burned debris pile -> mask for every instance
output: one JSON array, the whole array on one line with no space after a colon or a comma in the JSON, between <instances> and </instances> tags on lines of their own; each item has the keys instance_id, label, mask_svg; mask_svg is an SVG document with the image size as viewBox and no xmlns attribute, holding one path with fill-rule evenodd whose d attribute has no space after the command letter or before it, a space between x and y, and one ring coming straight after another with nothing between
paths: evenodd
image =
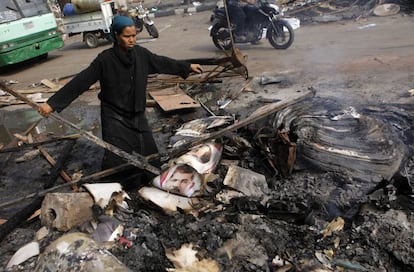
<instances>
[{"instance_id":1,"label":"burned debris pile","mask_svg":"<svg viewBox=\"0 0 414 272\"><path fill-rule=\"evenodd\" d=\"M413 1L407 0L387 0L383 1L371 0L346 0L324 1L299 1L283 0L278 2L284 10L286 15L292 16L298 18L302 24L320 23L333 22L341 20L358 20L365 19L371 16L385 16L394 15L399 13L406 14L412 14L414 7Z\"/></svg>"},{"instance_id":2,"label":"burned debris pile","mask_svg":"<svg viewBox=\"0 0 414 272\"><path fill-rule=\"evenodd\" d=\"M4 147L0 152L2 197L1 214L8 221L0 226L2 236L1 265L8 271L94 271L100 268L113 271L366 271L388 270L405 271L414 269L414 259L410 253L413 240L413 189L412 176L414 172L412 121L414 109L411 105L342 105L330 99L318 97L314 88L291 92L287 78L278 76L250 78L244 83L224 82L229 93L216 93L215 83L204 84L202 93L193 87L194 82L179 84L203 107L165 112L158 107L149 111L157 140L163 148L157 156L164 163L151 183L125 189L122 180L110 180L111 174L123 171L122 167L99 172L103 148L77 134L70 137L31 132L36 127L45 126L44 121L36 122L30 131L21 133L20 146ZM267 87L278 91L260 99L251 90ZM55 161L54 165L40 158L40 145ZM242 97L247 104L242 107L237 103ZM28 156L34 146L39 153ZM37 209L40 214L28 219Z\"/></svg>"}]
</instances>

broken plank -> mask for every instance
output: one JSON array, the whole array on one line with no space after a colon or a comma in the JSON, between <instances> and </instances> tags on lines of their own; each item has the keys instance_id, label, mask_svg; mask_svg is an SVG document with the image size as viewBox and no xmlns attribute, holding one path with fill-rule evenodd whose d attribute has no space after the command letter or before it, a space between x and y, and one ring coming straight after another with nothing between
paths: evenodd
<instances>
[{"instance_id":1,"label":"broken plank","mask_svg":"<svg viewBox=\"0 0 414 272\"><path fill-rule=\"evenodd\" d=\"M181 109L196 108L200 107L200 104L187 95L184 91L177 86L173 87L149 92L149 94L165 112L169 111Z\"/></svg>"},{"instance_id":2,"label":"broken plank","mask_svg":"<svg viewBox=\"0 0 414 272\"><path fill-rule=\"evenodd\" d=\"M55 166L56 164L56 162L52 156L41 146L37 146L37 148L40 152L45 158L49 163L51 166ZM71 183L72 181L72 180L67 173L63 170L61 170L60 174L63 179L67 182ZM77 188L75 187L71 188L74 190Z\"/></svg>"},{"instance_id":3,"label":"broken plank","mask_svg":"<svg viewBox=\"0 0 414 272\"><path fill-rule=\"evenodd\" d=\"M44 79L39 82L41 83L47 87L51 89L55 89L59 88L59 86L47 79Z\"/></svg>"}]
</instances>

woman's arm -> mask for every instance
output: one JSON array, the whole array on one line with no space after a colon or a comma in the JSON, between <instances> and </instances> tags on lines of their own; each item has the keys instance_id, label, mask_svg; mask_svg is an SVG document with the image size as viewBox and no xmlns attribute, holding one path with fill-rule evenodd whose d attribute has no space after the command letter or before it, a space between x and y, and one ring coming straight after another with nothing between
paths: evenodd
<instances>
[{"instance_id":1,"label":"woman's arm","mask_svg":"<svg viewBox=\"0 0 414 272\"><path fill-rule=\"evenodd\" d=\"M74 101L77 97L90 88L90 86L96 82L99 78L101 67L98 60L94 60L89 66L78 74L70 81L66 84L52 96L48 100L48 101L40 105L38 112L43 116L48 117L50 113L55 111L59 112L61 111Z\"/></svg>"}]
</instances>

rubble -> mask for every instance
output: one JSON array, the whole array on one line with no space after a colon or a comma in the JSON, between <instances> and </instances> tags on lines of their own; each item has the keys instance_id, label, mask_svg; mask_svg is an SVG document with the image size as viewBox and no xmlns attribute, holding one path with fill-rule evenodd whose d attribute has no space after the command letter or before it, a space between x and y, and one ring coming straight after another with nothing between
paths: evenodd
<instances>
[{"instance_id":1,"label":"rubble","mask_svg":"<svg viewBox=\"0 0 414 272\"><path fill-rule=\"evenodd\" d=\"M214 260L208 259L202 260L198 260L197 256L197 251L192 248L194 246L191 244L187 245L183 245L180 249L176 250L167 250L166 255L169 260L173 262L175 269L167 269L167 271L189 271L210 272L219 272L220 270L219 264Z\"/></svg>"},{"instance_id":2,"label":"rubble","mask_svg":"<svg viewBox=\"0 0 414 272\"><path fill-rule=\"evenodd\" d=\"M261 174L255 173L248 169L244 169L240 167L234 165L230 165L227 173L223 181L223 185L225 185L241 193L246 196L261 198L263 198L265 194L269 194L269 191L265 176Z\"/></svg>"},{"instance_id":3,"label":"rubble","mask_svg":"<svg viewBox=\"0 0 414 272\"><path fill-rule=\"evenodd\" d=\"M199 202L198 198L190 198L169 193L165 191L156 188L148 187L144 187L139 190L140 196L144 199L153 203L161 208L166 212L172 214L176 214L181 210L187 213L192 213L196 214L199 212L194 208Z\"/></svg>"},{"instance_id":4,"label":"rubble","mask_svg":"<svg viewBox=\"0 0 414 272\"><path fill-rule=\"evenodd\" d=\"M127 272L131 271L112 254L106 249L98 244L92 239L85 234L75 232L64 235L49 245L46 248L39 258L38 264L33 271L83 271L87 272L98 271L112 271Z\"/></svg>"},{"instance_id":5,"label":"rubble","mask_svg":"<svg viewBox=\"0 0 414 272\"><path fill-rule=\"evenodd\" d=\"M32 257L36 256L40 253L39 244L38 242L32 242L27 244L18 250L13 256L7 264L6 268L10 269L11 268L18 265L31 258Z\"/></svg>"},{"instance_id":6,"label":"rubble","mask_svg":"<svg viewBox=\"0 0 414 272\"><path fill-rule=\"evenodd\" d=\"M88 223L71 226L69 235L53 228L37 238L33 230L39 229L42 222L36 219L24 222L3 240L0 253L2 265L11 271L34 271L82 269L87 271L104 266L112 270L131 271L332 271L336 270L363 271L411 271L414 266L412 254L413 234L413 186L412 175L414 171L412 140L413 107L409 104L353 105L319 97L309 97L296 103L286 103L285 98L273 93L270 88L289 86L289 77L262 77L252 79L250 87L254 90L260 85L271 90L241 111L234 111L236 102L220 108L215 97L206 101L216 114L207 120L218 120L220 124L216 127L201 126L201 130L186 134L188 141L173 147L179 154L161 151L171 162L170 167L191 163L183 154L200 144L215 139L221 145L219 158L204 168L191 167L200 175L200 188L209 188L201 194L178 195L172 190L165 191L148 184L125 195L117 180L107 184L90 184L76 188L90 193L70 193L74 196L92 194L93 204L74 203L92 214ZM53 190L68 191L71 185L60 184L51 191L44 190L41 175L48 175L49 164L40 159L33 168L33 161L22 161L16 171L12 162L34 145L23 146L0 154L2 170L0 181L5 191L19 180L20 190L28 195L13 204L7 199L1 203L5 217L13 213L20 203L33 197L50 197ZM97 172L103 150L86 141L78 140L65 169L68 174L84 171L83 177L75 180L75 184L97 181L108 174ZM38 240L41 257L37 259L29 256L24 262L10 262L11 256L23 246ZM199 120L194 112L185 112L165 126L156 126L164 137L171 134L168 128L180 126L183 120ZM43 142L52 154L59 153L61 141ZM244 99L239 88L234 88L234 94L219 94L238 102ZM280 149L274 148L275 136L280 132L284 146ZM73 209L58 212L73 218ZM289 94L301 96L307 92L300 90ZM60 202L49 206L53 208L69 204ZM161 137L161 142L167 146L170 142Z\"/></svg>"},{"instance_id":7,"label":"rubble","mask_svg":"<svg viewBox=\"0 0 414 272\"><path fill-rule=\"evenodd\" d=\"M377 179L361 182L346 173L342 176L329 172L324 174L317 171L301 173L305 160L303 149L308 130L314 119L326 120L324 128L329 124L335 125L338 134L341 121L347 128L350 121L360 120L369 115L373 120L380 117L373 107L364 109L343 105L337 108L333 102L310 98L312 103L292 104L259 122L252 123L237 131L238 136L248 139L241 150L246 153L230 153L234 138L229 136L222 140L223 158L217 157L212 167L198 168L198 172L211 175L200 184L209 188L203 194L193 197L180 196L157 188L144 186L127 198L118 183L84 185L93 196L85 193L91 202L86 209L76 196L76 206L91 213L93 204L99 207L100 216L91 215L89 225L73 225L70 230L82 230L88 234L82 240L91 240L108 248L118 260L111 258L116 264L123 263L130 269L143 270L153 268L179 271L209 264L214 271L272 271L295 269L318 269L322 271L337 268L360 270L371 270L379 264L368 261L358 250L374 243L373 236L366 233L375 229L368 226L373 223L363 218L373 217L367 208L358 216L358 207L363 203L379 207L382 202L395 203L396 197L385 198L386 194L379 190L374 194L369 192L380 185ZM294 179L289 174L283 178L278 168L264 167L271 162L264 157L265 151L255 137L264 125L272 124L275 129L282 125L298 135L298 157L293 166ZM401 113L390 107L386 117L394 119L394 130L405 126ZM177 260L181 246L193 256L195 248L201 249L191 264ZM402 227L411 231L411 219L402 212L395 214L390 211L389 215L398 217ZM45 251L37 264L40 270L45 263L56 263L53 252ZM409 267L412 262L402 247L399 252L393 249L394 255ZM54 229L42 240L50 242L62 235ZM70 208L59 213L70 219L76 214ZM347 240L350 235L356 241L358 246L349 248ZM181 156L171 159L173 167L189 161L176 160ZM390 133L392 130L381 130L382 126L375 126L377 132ZM370 247L374 255L382 254L377 249ZM33 264L30 259L18 266ZM409 181L399 181L396 186L402 186ZM122 209L132 210L125 217ZM355 224L359 226L348 228L346 224ZM53 205L54 209L68 202ZM256 156L261 159L256 162L252 159ZM381 242L381 248L385 248L386 242ZM410 238L406 239L403 244L410 243ZM111 200L117 199L118 206ZM161 245L169 250L162 251ZM47 199L54 194L46 194ZM368 121L369 125L378 123ZM218 131L224 129L218 125ZM69 193L75 196L81 193ZM273 106L265 108L272 110Z\"/></svg>"},{"instance_id":8,"label":"rubble","mask_svg":"<svg viewBox=\"0 0 414 272\"><path fill-rule=\"evenodd\" d=\"M41 216L40 216L42 225L47 226L51 228L55 228L60 231L68 231L80 225L93 218L92 213L93 200L88 193L49 193L44 198L41 209Z\"/></svg>"}]
</instances>

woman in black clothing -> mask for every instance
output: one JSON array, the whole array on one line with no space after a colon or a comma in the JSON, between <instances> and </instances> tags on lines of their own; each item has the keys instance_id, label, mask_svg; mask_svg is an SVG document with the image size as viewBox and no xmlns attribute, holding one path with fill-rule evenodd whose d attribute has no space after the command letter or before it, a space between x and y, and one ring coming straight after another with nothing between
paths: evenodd
<instances>
[{"instance_id":1,"label":"woman in black clothing","mask_svg":"<svg viewBox=\"0 0 414 272\"><path fill-rule=\"evenodd\" d=\"M190 72L202 73L202 67L198 64L191 64L187 62L175 60L164 56L159 56L136 44L136 31L134 23L130 18L123 16L115 16L111 26L111 34L114 41L113 47L105 50L98 55L87 68L82 71L39 107L39 113L46 117L53 111L60 112L99 79L101 90L98 96L101 101L101 112L102 134L103 140L116 146L127 152L136 152L145 156L158 152L153 136L145 115L147 78L149 74L159 73L164 74L173 74L186 78ZM110 168L125 162L124 160L106 150L102 164L103 169ZM141 170L133 169L134 173L141 174ZM131 171L123 176L131 176Z\"/></svg>"}]
</instances>

